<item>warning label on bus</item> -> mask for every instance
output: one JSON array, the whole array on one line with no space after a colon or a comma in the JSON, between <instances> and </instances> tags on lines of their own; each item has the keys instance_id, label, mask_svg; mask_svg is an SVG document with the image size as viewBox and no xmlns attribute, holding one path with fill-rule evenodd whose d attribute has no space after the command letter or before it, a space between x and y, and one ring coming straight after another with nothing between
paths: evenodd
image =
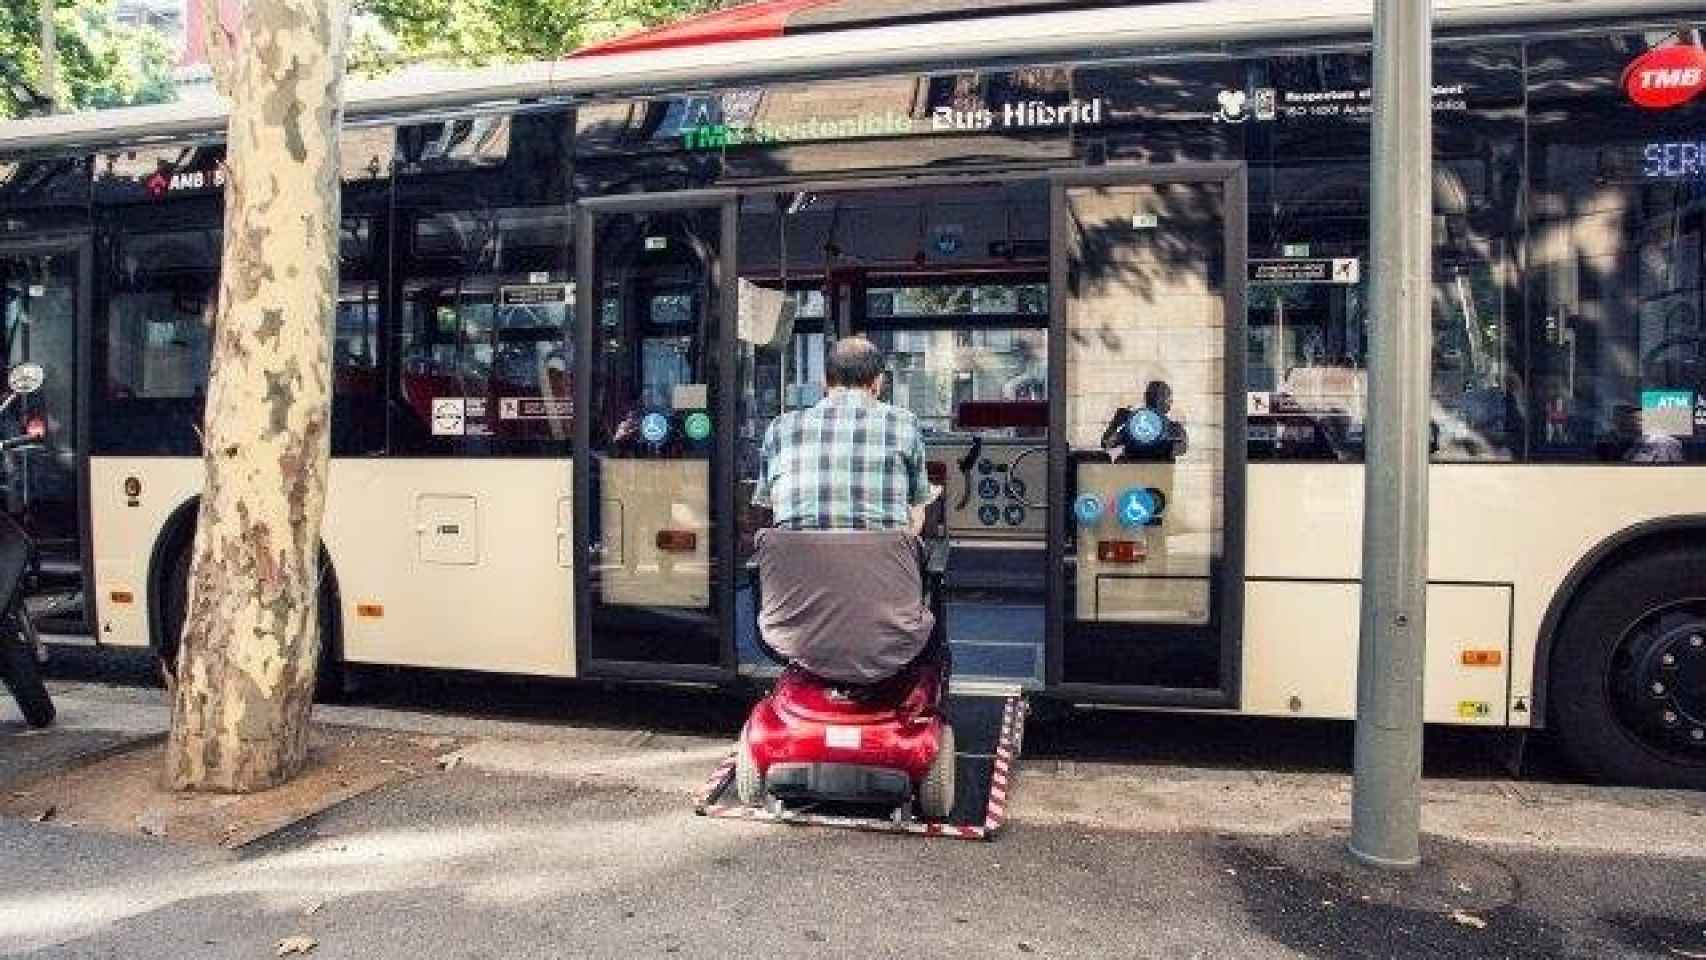
<instances>
[{"instance_id":1,"label":"warning label on bus","mask_svg":"<svg viewBox=\"0 0 1706 960\"><path fill-rule=\"evenodd\" d=\"M507 286L500 288L500 303L504 306L514 307L561 303L566 303L568 298L568 289L566 284L548 284L536 284Z\"/></svg>"},{"instance_id":2,"label":"warning label on bus","mask_svg":"<svg viewBox=\"0 0 1706 960\"><path fill-rule=\"evenodd\" d=\"M1270 259L1249 261L1249 282L1256 284L1335 284L1354 285L1360 282L1360 260L1356 258L1315 258L1311 259Z\"/></svg>"},{"instance_id":3,"label":"warning label on bus","mask_svg":"<svg viewBox=\"0 0 1706 960\"><path fill-rule=\"evenodd\" d=\"M562 399L505 397L499 400L499 418L505 420L558 420L571 418L573 413L572 400Z\"/></svg>"}]
</instances>

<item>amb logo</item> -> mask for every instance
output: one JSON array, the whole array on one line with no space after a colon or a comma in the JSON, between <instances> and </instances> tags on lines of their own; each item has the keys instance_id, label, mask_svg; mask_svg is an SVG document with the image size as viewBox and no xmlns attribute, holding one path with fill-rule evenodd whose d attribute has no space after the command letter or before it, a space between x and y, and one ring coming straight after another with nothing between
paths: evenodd
<instances>
[{"instance_id":1,"label":"amb logo","mask_svg":"<svg viewBox=\"0 0 1706 960\"><path fill-rule=\"evenodd\" d=\"M1680 44L1653 49L1633 62L1625 71L1621 82L1630 100L1644 108L1654 110L1671 109L1688 103L1706 89L1706 50L1694 44Z\"/></svg>"}]
</instances>

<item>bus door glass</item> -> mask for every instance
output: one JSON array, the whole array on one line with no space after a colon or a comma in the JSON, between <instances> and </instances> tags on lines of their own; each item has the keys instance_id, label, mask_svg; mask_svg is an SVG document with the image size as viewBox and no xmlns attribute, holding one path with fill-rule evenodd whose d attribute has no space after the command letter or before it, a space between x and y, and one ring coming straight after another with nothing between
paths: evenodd
<instances>
[{"instance_id":1,"label":"bus door glass","mask_svg":"<svg viewBox=\"0 0 1706 960\"><path fill-rule=\"evenodd\" d=\"M1054 525L1050 679L1065 687L1099 688L1117 699L1206 706L1236 706L1236 658L1242 573L1241 516L1245 396L1242 385L1243 244L1242 173L1214 166L1187 181L1159 170L1121 179L1064 178L1056 184L1054 274L1057 307L1054 334L1065 379L1054 395L1056 490Z\"/></svg>"},{"instance_id":2,"label":"bus door glass","mask_svg":"<svg viewBox=\"0 0 1706 960\"><path fill-rule=\"evenodd\" d=\"M25 361L42 364L47 381L39 393L17 399L0 420L0 436L20 436L26 423L36 421L44 431L40 448L10 451L5 454L6 510L23 521L49 561L73 564L79 561L79 512L77 508L77 454L79 441L76 412L77 335L79 311L84 308L80 272L82 252L75 248L33 252L9 252L0 248L0 343L7 369Z\"/></svg>"},{"instance_id":3,"label":"bus door glass","mask_svg":"<svg viewBox=\"0 0 1706 960\"><path fill-rule=\"evenodd\" d=\"M780 414L813 406L826 391L824 362L828 345L844 322L847 305L846 283L832 275L828 240L836 215L831 199L806 192L752 193L740 198L738 226L739 234L736 347L738 398L735 444L736 588L735 626L739 667L745 673L766 673L779 667L762 654L756 640L757 613L753 563L756 533L773 522L771 512L751 503L760 477L762 443L770 425Z\"/></svg>"},{"instance_id":4,"label":"bus door glass","mask_svg":"<svg viewBox=\"0 0 1706 960\"><path fill-rule=\"evenodd\" d=\"M577 434L577 519L580 571L582 669L591 674L714 679L733 666L732 605L728 593L727 479L723 474L732 440L724 407L728 349L721 315L725 219L733 218L718 199L657 201L657 207L591 208L584 218L582 274L590 322L580 327L585 356L588 417Z\"/></svg>"}]
</instances>

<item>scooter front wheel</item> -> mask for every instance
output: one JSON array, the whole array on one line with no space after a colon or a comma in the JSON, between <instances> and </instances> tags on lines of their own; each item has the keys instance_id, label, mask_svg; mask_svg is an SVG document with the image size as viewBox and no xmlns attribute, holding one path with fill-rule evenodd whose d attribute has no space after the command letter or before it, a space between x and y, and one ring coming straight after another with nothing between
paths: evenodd
<instances>
[{"instance_id":1,"label":"scooter front wheel","mask_svg":"<svg viewBox=\"0 0 1706 960\"><path fill-rule=\"evenodd\" d=\"M41 728L53 723L55 708L40 674L33 643L26 643L20 635L15 633L0 640L0 678L17 702L26 722L32 727Z\"/></svg>"}]
</instances>

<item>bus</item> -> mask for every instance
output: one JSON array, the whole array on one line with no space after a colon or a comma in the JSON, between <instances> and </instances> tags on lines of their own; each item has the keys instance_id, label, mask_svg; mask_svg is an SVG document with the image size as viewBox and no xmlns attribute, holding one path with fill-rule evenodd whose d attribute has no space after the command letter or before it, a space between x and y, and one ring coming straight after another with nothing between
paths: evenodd
<instances>
[{"instance_id":1,"label":"bus","mask_svg":"<svg viewBox=\"0 0 1706 960\"><path fill-rule=\"evenodd\" d=\"M887 398L921 419L950 551L948 625L959 684L1081 704L1276 717L1349 718L1355 712L1368 327L1371 25L1367 0L1095 2L774 0L622 39L553 62L353 84L342 139L343 224L322 606L327 669L390 666L730 686L768 673L753 638L752 539L768 519L750 504L761 438L771 418L821 398L825 346L850 334L872 337L888 356ZM1434 72L1434 194L1432 449L1425 711L1430 724L1554 730L1585 773L1620 782L1706 786L1706 103L1706 4L1657 0L1438 0ZM46 364L48 448L18 464L10 504L83 585L75 622L101 645L172 653L182 624L221 233L223 109L211 100L0 124L0 280L5 358Z\"/></svg>"}]
</instances>

